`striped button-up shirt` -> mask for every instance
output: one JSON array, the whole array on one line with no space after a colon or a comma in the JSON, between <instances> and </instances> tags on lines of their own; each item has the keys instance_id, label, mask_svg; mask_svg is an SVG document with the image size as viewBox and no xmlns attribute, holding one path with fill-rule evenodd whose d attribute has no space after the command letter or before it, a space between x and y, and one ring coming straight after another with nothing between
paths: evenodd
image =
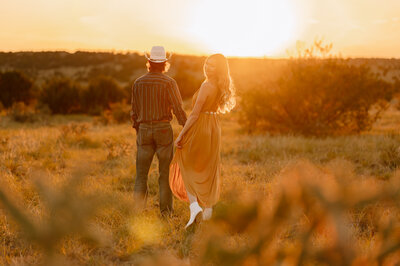
<instances>
[{"instance_id":1,"label":"striped button-up shirt","mask_svg":"<svg viewBox=\"0 0 400 266\"><path fill-rule=\"evenodd\" d=\"M162 73L156 72L149 72L136 80L132 86L131 111L131 116L133 121L133 125L136 129L140 123L145 122L166 120L171 121L172 117L171 111L172 109L178 120L179 124L183 126L185 123L187 118L182 106L182 100L176 81L170 77Z\"/></svg>"}]
</instances>

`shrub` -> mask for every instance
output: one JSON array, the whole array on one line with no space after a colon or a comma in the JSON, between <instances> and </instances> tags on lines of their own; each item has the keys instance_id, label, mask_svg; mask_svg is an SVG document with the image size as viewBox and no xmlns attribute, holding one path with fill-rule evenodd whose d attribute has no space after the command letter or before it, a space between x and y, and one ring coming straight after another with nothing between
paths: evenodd
<instances>
[{"instance_id":1,"label":"shrub","mask_svg":"<svg viewBox=\"0 0 400 266\"><path fill-rule=\"evenodd\" d=\"M78 84L74 83L69 79L65 77L60 76L54 77L46 81L46 82L42 89L40 96L40 103L47 105L53 114L66 114L76 112L80 109L80 92L81 90Z\"/></svg>"},{"instance_id":2,"label":"shrub","mask_svg":"<svg viewBox=\"0 0 400 266\"><path fill-rule=\"evenodd\" d=\"M331 57L317 58L313 53L313 49L309 49L305 55L295 59L290 60L282 76L276 81L264 84L241 94L241 122L248 131L267 131L272 133L299 134L310 136L336 135L358 133L369 128L387 106L386 102L392 95L392 85L383 80L378 74L372 73L369 67L365 65L351 65L348 60ZM316 42L313 47L323 53L329 48L321 47L321 43Z\"/></svg>"},{"instance_id":3,"label":"shrub","mask_svg":"<svg viewBox=\"0 0 400 266\"><path fill-rule=\"evenodd\" d=\"M12 106L16 102L23 102L27 105L31 99L33 95L32 88L33 90L33 85L32 81L20 72L16 71L8 71L10 72L0 73L0 102L7 108Z\"/></svg>"},{"instance_id":4,"label":"shrub","mask_svg":"<svg viewBox=\"0 0 400 266\"><path fill-rule=\"evenodd\" d=\"M75 123L70 123L66 125L63 125L60 130L61 132L61 137L62 139L73 138L80 138L86 136L87 133L89 129L89 125L85 123L79 123L81 124Z\"/></svg>"},{"instance_id":5,"label":"shrub","mask_svg":"<svg viewBox=\"0 0 400 266\"><path fill-rule=\"evenodd\" d=\"M126 93L116 82L116 81L109 77L100 77L91 81L87 89L84 91L82 101L82 108L91 114L100 114L102 110L110 108L109 104L119 102L127 97Z\"/></svg>"},{"instance_id":6,"label":"shrub","mask_svg":"<svg viewBox=\"0 0 400 266\"><path fill-rule=\"evenodd\" d=\"M36 105L32 104L28 105L22 102L17 102L12 105L12 107L7 110L7 115L14 121L23 123L28 122L30 123L37 122L47 123L49 118L50 112L47 106L45 105Z\"/></svg>"},{"instance_id":7,"label":"shrub","mask_svg":"<svg viewBox=\"0 0 400 266\"><path fill-rule=\"evenodd\" d=\"M107 160L111 160L115 159L128 155L129 150L130 146L129 144L123 141L124 142L117 142L110 139L105 140L105 144L107 148L108 153L107 158Z\"/></svg>"},{"instance_id":8,"label":"shrub","mask_svg":"<svg viewBox=\"0 0 400 266\"><path fill-rule=\"evenodd\" d=\"M36 113L34 107L27 105L26 105L22 102L15 102L9 110L8 113L11 119L17 122L35 122L39 120L39 116Z\"/></svg>"},{"instance_id":9,"label":"shrub","mask_svg":"<svg viewBox=\"0 0 400 266\"><path fill-rule=\"evenodd\" d=\"M122 102L110 104L110 109L113 120L117 123L125 123L130 121L130 110L131 106L124 101Z\"/></svg>"},{"instance_id":10,"label":"shrub","mask_svg":"<svg viewBox=\"0 0 400 266\"><path fill-rule=\"evenodd\" d=\"M108 125L112 123L113 123L113 119L110 110L104 110L101 114L100 116L96 116L93 120L93 125L97 126L98 125Z\"/></svg>"},{"instance_id":11,"label":"shrub","mask_svg":"<svg viewBox=\"0 0 400 266\"><path fill-rule=\"evenodd\" d=\"M114 103L110 104L110 109L108 110L104 110L101 115L94 120L95 124L98 123L105 125L116 123L120 124L129 122L130 120L130 105L125 102L127 101L121 101L123 102Z\"/></svg>"}]
</instances>

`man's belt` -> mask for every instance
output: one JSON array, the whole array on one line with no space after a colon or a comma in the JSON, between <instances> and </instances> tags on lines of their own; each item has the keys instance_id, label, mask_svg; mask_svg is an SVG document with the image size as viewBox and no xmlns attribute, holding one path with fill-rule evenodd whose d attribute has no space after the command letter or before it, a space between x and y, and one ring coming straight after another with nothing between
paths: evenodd
<instances>
[{"instance_id":1,"label":"man's belt","mask_svg":"<svg viewBox=\"0 0 400 266\"><path fill-rule=\"evenodd\" d=\"M140 124L154 124L158 123L167 122L169 123L171 121L167 120L156 120L152 121L148 121L140 122Z\"/></svg>"}]
</instances>

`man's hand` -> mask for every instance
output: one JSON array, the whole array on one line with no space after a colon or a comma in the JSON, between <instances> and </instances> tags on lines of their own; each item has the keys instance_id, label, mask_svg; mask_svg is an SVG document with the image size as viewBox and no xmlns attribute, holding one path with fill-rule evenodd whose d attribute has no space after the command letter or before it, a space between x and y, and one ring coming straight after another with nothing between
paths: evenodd
<instances>
[{"instance_id":1,"label":"man's hand","mask_svg":"<svg viewBox=\"0 0 400 266\"><path fill-rule=\"evenodd\" d=\"M139 130L139 124L135 123L133 123L132 128L134 128L136 132L137 134Z\"/></svg>"},{"instance_id":2,"label":"man's hand","mask_svg":"<svg viewBox=\"0 0 400 266\"><path fill-rule=\"evenodd\" d=\"M134 116L132 114L131 116L132 126L136 131L137 133L139 129L139 125L136 121Z\"/></svg>"},{"instance_id":3,"label":"man's hand","mask_svg":"<svg viewBox=\"0 0 400 266\"><path fill-rule=\"evenodd\" d=\"M182 136L180 134L175 141L175 146L179 149L183 148L182 147L182 143L181 145L182 140Z\"/></svg>"}]
</instances>

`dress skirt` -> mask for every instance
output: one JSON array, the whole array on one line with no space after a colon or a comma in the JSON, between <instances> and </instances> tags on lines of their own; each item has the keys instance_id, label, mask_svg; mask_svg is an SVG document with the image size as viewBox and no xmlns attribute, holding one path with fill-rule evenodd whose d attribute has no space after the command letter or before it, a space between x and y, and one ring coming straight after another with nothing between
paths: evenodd
<instances>
[{"instance_id":1,"label":"dress skirt","mask_svg":"<svg viewBox=\"0 0 400 266\"><path fill-rule=\"evenodd\" d=\"M220 124L218 114L202 113L199 115L198 119L183 137L182 142L182 148L176 150L170 168L169 183L173 193L178 199L189 202L186 190L197 198L199 204L204 207L212 207L218 201L220 194L220 154L221 132Z\"/></svg>"}]
</instances>

